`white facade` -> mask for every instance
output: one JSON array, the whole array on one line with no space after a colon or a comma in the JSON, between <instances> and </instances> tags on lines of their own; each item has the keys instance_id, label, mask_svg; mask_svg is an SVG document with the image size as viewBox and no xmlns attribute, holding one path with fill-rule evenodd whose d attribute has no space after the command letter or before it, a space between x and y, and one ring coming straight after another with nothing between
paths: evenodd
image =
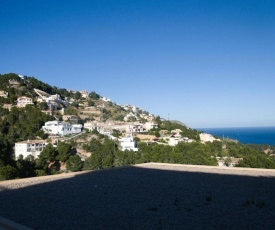
<instances>
[{"instance_id":1,"label":"white facade","mask_svg":"<svg viewBox=\"0 0 275 230\"><path fill-rule=\"evenodd\" d=\"M171 146L175 146L176 145L181 141L183 141L180 135L175 134L175 135L170 136L168 144Z\"/></svg>"},{"instance_id":2,"label":"white facade","mask_svg":"<svg viewBox=\"0 0 275 230\"><path fill-rule=\"evenodd\" d=\"M0 97L2 97L7 98L8 97L8 93L4 91L0 91Z\"/></svg>"},{"instance_id":3,"label":"white facade","mask_svg":"<svg viewBox=\"0 0 275 230\"><path fill-rule=\"evenodd\" d=\"M106 102L110 102L111 101L110 98L105 97L101 97L100 99Z\"/></svg>"},{"instance_id":4,"label":"white facade","mask_svg":"<svg viewBox=\"0 0 275 230\"><path fill-rule=\"evenodd\" d=\"M80 133L82 128L82 125L80 124L74 124L72 125L66 122L52 121L48 121L50 122L46 122L45 124L42 128L45 133L56 135L60 135L62 136L72 134Z\"/></svg>"},{"instance_id":5,"label":"white facade","mask_svg":"<svg viewBox=\"0 0 275 230\"><path fill-rule=\"evenodd\" d=\"M83 90L81 92L80 90L81 97L84 98L88 98L88 94L89 95L87 91Z\"/></svg>"},{"instance_id":6,"label":"white facade","mask_svg":"<svg viewBox=\"0 0 275 230\"><path fill-rule=\"evenodd\" d=\"M9 82L10 85L19 85L20 83L20 82L14 79L10 79Z\"/></svg>"},{"instance_id":7,"label":"white facade","mask_svg":"<svg viewBox=\"0 0 275 230\"><path fill-rule=\"evenodd\" d=\"M144 125L144 127L148 130L150 130L154 128L158 128L158 125L156 123L150 122L146 122Z\"/></svg>"},{"instance_id":8,"label":"white facade","mask_svg":"<svg viewBox=\"0 0 275 230\"><path fill-rule=\"evenodd\" d=\"M17 100L17 107L21 107L20 108L24 107L29 104L33 104L33 99L28 97L22 96L24 97L19 97Z\"/></svg>"},{"instance_id":9,"label":"white facade","mask_svg":"<svg viewBox=\"0 0 275 230\"><path fill-rule=\"evenodd\" d=\"M54 95L50 95L46 100L47 102L54 101L61 101L61 99L60 95L56 94Z\"/></svg>"},{"instance_id":10,"label":"white facade","mask_svg":"<svg viewBox=\"0 0 275 230\"><path fill-rule=\"evenodd\" d=\"M188 137L181 137L181 135L179 134L174 134L170 136L168 141L168 145L172 146L176 146L179 142L190 143L194 141L193 139L189 139Z\"/></svg>"},{"instance_id":11,"label":"white facade","mask_svg":"<svg viewBox=\"0 0 275 230\"><path fill-rule=\"evenodd\" d=\"M216 140L216 141L220 141L220 139L218 139L214 138L211 134L201 133L200 135L199 133L200 139L202 142L212 142Z\"/></svg>"},{"instance_id":12,"label":"white facade","mask_svg":"<svg viewBox=\"0 0 275 230\"><path fill-rule=\"evenodd\" d=\"M120 139L122 150L122 151L129 150L138 151L138 148L136 146L136 142L134 140L132 135L128 134L126 134L126 136Z\"/></svg>"},{"instance_id":13,"label":"white facade","mask_svg":"<svg viewBox=\"0 0 275 230\"><path fill-rule=\"evenodd\" d=\"M96 129L97 129L97 124L94 122L86 122L88 123L84 123L84 128L89 129L87 130L92 131Z\"/></svg>"},{"instance_id":14,"label":"white facade","mask_svg":"<svg viewBox=\"0 0 275 230\"><path fill-rule=\"evenodd\" d=\"M34 159L38 158L38 157L47 144L45 140L27 140L29 141L24 141L15 143L15 158L18 159L20 155L22 155L24 159L25 158L30 155L34 157Z\"/></svg>"},{"instance_id":15,"label":"white facade","mask_svg":"<svg viewBox=\"0 0 275 230\"><path fill-rule=\"evenodd\" d=\"M63 102L60 96L61 95L55 94L56 95L51 95L43 91L38 89L34 89L34 91L38 94L39 98L37 100L40 102L44 101L48 103L57 102Z\"/></svg>"},{"instance_id":16,"label":"white facade","mask_svg":"<svg viewBox=\"0 0 275 230\"><path fill-rule=\"evenodd\" d=\"M126 133L141 133L146 132L146 130L143 126L143 124L138 123L136 124L131 124L127 126L126 127Z\"/></svg>"}]
</instances>

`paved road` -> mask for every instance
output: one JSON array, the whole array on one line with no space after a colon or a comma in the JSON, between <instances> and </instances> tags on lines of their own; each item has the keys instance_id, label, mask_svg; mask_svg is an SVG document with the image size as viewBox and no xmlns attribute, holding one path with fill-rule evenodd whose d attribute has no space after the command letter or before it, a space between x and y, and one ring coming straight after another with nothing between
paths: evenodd
<instances>
[{"instance_id":1,"label":"paved road","mask_svg":"<svg viewBox=\"0 0 275 230\"><path fill-rule=\"evenodd\" d=\"M41 184L34 183L29 186L16 189L7 189L0 192L0 216L10 219L35 229L262 229L274 229L275 223L275 172L263 171L243 171L220 169L217 174L217 168L203 167L185 169L166 167L159 165L151 165L142 167L130 167L111 170L96 171L88 173L69 174L59 180L51 180ZM6 182L1 183L3 189ZM253 176L248 176L250 172Z\"/></svg>"}]
</instances>

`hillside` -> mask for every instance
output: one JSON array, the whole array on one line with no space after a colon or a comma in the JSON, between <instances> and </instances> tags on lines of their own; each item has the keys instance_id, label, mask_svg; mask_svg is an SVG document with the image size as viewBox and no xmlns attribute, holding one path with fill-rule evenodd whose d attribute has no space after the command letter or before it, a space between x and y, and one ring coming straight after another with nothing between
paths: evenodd
<instances>
[{"instance_id":1,"label":"hillside","mask_svg":"<svg viewBox=\"0 0 275 230\"><path fill-rule=\"evenodd\" d=\"M200 132L192 129L178 121L168 121L132 105L119 105L93 91L89 93L84 90L80 91L74 91L49 85L33 77L21 76L11 73L0 75L0 127L1 131L0 138L0 180L61 173L67 170L73 171L108 168L126 165L150 162L159 162L204 165L217 165L219 161L226 165L234 165L246 167L275 168L275 159L273 155L274 149L270 147L260 147L256 145L244 145L226 140L221 141L214 138L209 142L201 141ZM86 128L82 134L72 137L53 136L41 129L47 121L69 119L65 122L71 125L78 123ZM23 141L27 142L31 140L46 143L46 146L38 157L15 158L15 144ZM121 139L128 131L133 134L137 152L122 149ZM91 129L86 127L96 127Z\"/></svg>"}]
</instances>

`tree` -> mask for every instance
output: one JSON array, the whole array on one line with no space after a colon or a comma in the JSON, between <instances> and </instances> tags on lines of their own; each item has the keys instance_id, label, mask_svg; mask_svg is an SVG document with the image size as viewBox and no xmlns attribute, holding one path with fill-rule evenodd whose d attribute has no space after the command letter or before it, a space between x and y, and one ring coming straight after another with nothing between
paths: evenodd
<instances>
[{"instance_id":1,"label":"tree","mask_svg":"<svg viewBox=\"0 0 275 230\"><path fill-rule=\"evenodd\" d=\"M21 178L34 177L36 175L35 170L35 164L34 157L30 155L24 159L22 155L20 155L16 163L16 164L18 171L18 176Z\"/></svg>"},{"instance_id":2,"label":"tree","mask_svg":"<svg viewBox=\"0 0 275 230\"><path fill-rule=\"evenodd\" d=\"M16 168L13 167L9 165L4 166L0 167L0 181L2 180L6 180L15 179L17 175L17 171Z\"/></svg>"},{"instance_id":3,"label":"tree","mask_svg":"<svg viewBox=\"0 0 275 230\"><path fill-rule=\"evenodd\" d=\"M82 97L80 92L78 91L77 91L74 96L74 99L78 100Z\"/></svg>"},{"instance_id":4,"label":"tree","mask_svg":"<svg viewBox=\"0 0 275 230\"><path fill-rule=\"evenodd\" d=\"M38 104L38 105L41 110L45 110L49 109L48 104L46 102L42 102Z\"/></svg>"},{"instance_id":5,"label":"tree","mask_svg":"<svg viewBox=\"0 0 275 230\"><path fill-rule=\"evenodd\" d=\"M124 119L124 116L122 115L118 115L114 117L114 120L121 121L125 120Z\"/></svg>"},{"instance_id":6,"label":"tree","mask_svg":"<svg viewBox=\"0 0 275 230\"><path fill-rule=\"evenodd\" d=\"M136 117L132 116L128 118L128 122L135 122L136 121Z\"/></svg>"},{"instance_id":7,"label":"tree","mask_svg":"<svg viewBox=\"0 0 275 230\"><path fill-rule=\"evenodd\" d=\"M52 162L54 162L56 160L57 152L56 148L51 144L48 144L42 151L40 154L38 158L38 162L37 163L38 167L45 169L47 168L49 163Z\"/></svg>"},{"instance_id":8,"label":"tree","mask_svg":"<svg viewBox=\"0 0 275 230\"><path fill-rule=\"evenodd\" d=\"M71 145L64 142L59 142L57 148L58 154L56 158L56 159L62 161L62 162L66 162L70 156L71 154L72 147Z\"/></svg>"},{"instance_id":9,"label":"tree","mask_svg":"<svg viewBox=\"0 0 275 230\"><path fill-rule=\"evenodd\" d=\"M93 91L89 94L89 98L92 99L96 100L100 99L100 95Z\"/></svg>"},{"instance_id":10,"label":"tree","mask_svg":"<svg viewBox=\"0 0 275 230\"><path fill-rule=\"evenodd\" d=\"M76 172L81 170L83 166L83 163L81 159L78 155L73 155L75 156L70 156L66 163L66 168L71 171Z\"/></svg>"},{"instance_id":11,"label":"tree","mask_svg":"<svg viewBox=\"0 0 275 230\"><path fill-rule=\"evenodd\" d=\"M88 101L88 106L95 106L95 102L91 100Z\"/></svg>"},{"instance_id":12,"label":"tree","mask_svg":"<svg viewBox=\"0 0 275 230\"><path fill-rule=\"evenodd\" d=\"M160 137L160 134L158 130L157 129L154 133L154 134L156 137Z\"/></svg>"}]
</instances>

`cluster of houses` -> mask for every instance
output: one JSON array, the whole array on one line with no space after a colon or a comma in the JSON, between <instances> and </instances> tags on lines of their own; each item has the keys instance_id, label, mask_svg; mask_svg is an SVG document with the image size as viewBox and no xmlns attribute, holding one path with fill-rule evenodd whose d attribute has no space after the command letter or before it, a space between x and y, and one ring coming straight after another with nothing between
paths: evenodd
<instances>
[{"instance_id":1,"label":"cluster of houses","mask_svg":"<svg viewBox=\"0 0 275 230\"><path fill-rule=\"evenodd\" d=\"M74 115L64 115L64 109L60 111L63 121L55 120L46 122L42 128L43 131L48 134L54 136L66 136L81 133L83 128L84 128L90 131L96 130L100 133L107 136L111 139L116 140L120 142L121 150L123 151L127 150L138 151L137 144L134 139L134 135L147 134L152 129L158 128L158 125L154 121L154 116L138 108L138 107L126 104L122 106L128 113L124 118L124 122L103 122L93 121L84 123L84 126L78 123L78 116ZM46 140L28 140L15 143L15 156L17 160L21 154L25 158L31 155L36 159L40 154L47 144ZM34 89L38 97L36 98L37 102L46 102L49 108L56 107L61 103L66 105L75 100L72 98L70 102L66 97L63 101L59 94L51 95L39 89ZM167 145L174 146L181 142L188 143L195 141L181 135L182 130L176 129L168 133L164 131L160 131L161 137L165 141ZM34 104L32 98L25 96L18 97L16 105L17 107L22 108L28 105ZM235 166L239 159L218 159L218 166ZM201 143L212 142L220 139L215 139L212 135L201 133L200 136ZM111 135L115 130L125 134L123 138L118 138ZM78 92L80 92L82 98L88 98L89 96L88 92L84 90ZM15 87L20 84L18 81L10 79L9 84ZM4 91L0 91L0 97L6 98L8 97L8 93ZM101 97L100 99L106 102L110 102L111 100L105 97ZM13 105L4 105L3 107L10 109ZM52 110L42 112L52 115ZM140 118L147 120L144 124L140 122ZM151 140L158 142L160 138L154 138ZM128 122L132 117L135 122ZM77 93L74 90L73 93Z\"/></svg>"},{"instance_id":2,"label":"cluster of houses","mask_svg":"<svg viewBox=\"0 0 275 230\"><path fill-rule=\"evenodd\" d=\"M92 122L88 122L84 123L84 128L89 129L87 130L92 131L96 129L98 132L106 135L111 133L114 131L112 130L117 130L120 132L130 133L133 134L142 133L146 133L150 130L154 128L157 128L158 126L156 123L152 122L147 122L143 124L138 122L128 123L130 122L106 122L90 121Z\"/></svg>"},{"instance_id":3,"label":"cluster of houses","mask_svg":"<svg viewBox=\"0 0 275 230\"><path fill-rule=\"evenodd\" d=\"M138 151L137 144L134 139L133 134L144 133L153 128L157 128L157 124L150 122L146 122L145 124L137 123L132 124L126 123L106 123L93 121L93 122L84 123L84 128L91 131L96 130L100 133L106 135L111 139L116 140L120 142L121 150L123 151L127 150ZM69 115L64 115L64 120L66 119L71 121L70 123L65 121L58 121L58 120L46 122L42 129L46 133L51 135L64 136L72 134L79 134L82 130L82 125L77 123L77 116ZM34 159L38 158L38 157L47 144L46 140L28 140L15 143L15 156L17 160L21 154L25 158L30 155L34 157ZM180 129L171 130L171 134L165 137L169 146L174 146L181 142L189 143L195 141L186 137L182 137ZM235 167L239 160L234 158L229 160L223 159L217 159L219 166ZM212 135L208 134L202 134L201 137L202 142L206 142L208 141L212 142L216 140ZM114 130L118 130L126 133L123 138L118 138L111 135ZM163 133L163 135L167 135L167 133Z\"/></svg>"}]
</instances>

